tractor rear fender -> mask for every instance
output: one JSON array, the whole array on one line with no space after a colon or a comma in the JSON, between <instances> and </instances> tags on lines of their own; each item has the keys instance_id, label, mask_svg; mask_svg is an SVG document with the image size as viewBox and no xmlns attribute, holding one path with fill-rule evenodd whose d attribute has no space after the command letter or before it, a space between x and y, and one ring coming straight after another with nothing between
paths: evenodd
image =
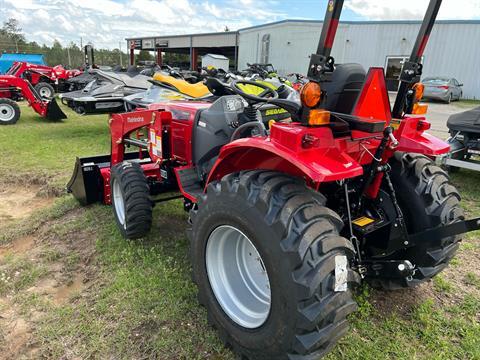
<instances>
[{"instance_id":1,"label":"tractor rear fender","mask_svg":"<svg viewBox=\"0 0 480 360\"><path fill-rule=\"evenodd\" d=\"M393 126L397 127L397 129L394 133L399 142L399 146L395 150L403 152L409 152L422 154L428 156L437 156L448 152L450 148L449 144L444 141L424 132L429 126L424 117L407 116L395 125L395 120L391 121ZM421 125L428 125L425 127Z\"/></svg>"},{"instance_id":2,"label":"tractor rear fender","mask_svg":"<svg viewBox=\"0 0 480 360\"><path fill-rule=\"evenodd\" d=\"M363 171L362 166L348 155L337 148L329 128L302 128L276 124L272 126L271 138L251 138L239 139L224 146L208 177L207 184L220 179L227 174L243 170L263 169L279 171L288 174L305 178L310 186L317 187L321 183L350 178L362 175Z\"/></svg>"}]
</instances>

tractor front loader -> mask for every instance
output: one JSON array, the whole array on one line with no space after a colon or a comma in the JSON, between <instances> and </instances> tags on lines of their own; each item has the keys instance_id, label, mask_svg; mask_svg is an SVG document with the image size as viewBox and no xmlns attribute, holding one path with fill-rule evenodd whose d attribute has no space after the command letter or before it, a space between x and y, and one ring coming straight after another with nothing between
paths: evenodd
<instances>
[{"instance_id":1,"label":"tractor front loader","mask_svg":"<svg viewBox=\"0 0 480 360\"><path fill-rule=\"evenodd\" d=\"M24 98L33 109L36 112L42 117L55 121L61 120L66 118L66 116L60 108L54 98L50 99L42 98L32 85L26 80L10 75L0 75L0 94L4 94L8 93L9 97L0 97L0 125L8 125L15 124L20 117L21 113L20 108L16 102L11 98L15 99Z\"/></svg>"},{"instance_id":2,"label":"tractor front loader","mask_svg":"<svg viewBox=\"0 0 480 360\"><path fill-rule=\"evenodd\" d=\"M124 237L132 239L145 236L151 228L153 205L158 202L181 197L189 217L193 278L198 287L200 303L206 307L209 321L218 331L222 340L242 359L317 359L326 354L348 330L347 316L357 308L351 289L363 281L387 290L407 288L429 280L445 268L458 249L460 234L480 228L480 219L465 220L460 205L460 196L444 171L432 163L432 157L448 152L449 145L425 132L431 127L424 115L426 107L420 103L422 86L415 82L421 70L420 59L440 5L441 0L431 0L410 62L405 65L401 91L392 117L383 68L372 68L366 73L359 64L336 64L331 52L343 1L331 0L328 4L317 53L312 55L308 71L309 82L301 88L302 105L278 97L276 91L262 84L242 80L232 82L231 88L237 95L220 96L214 103L181 101L159 104L157 110L142 110L112 115L110 120L111 154L78 159L68 189L84 205L97 202L111 204L119 230ZM258 117L259 107L266 103L284 108L292 115L292 123L274 123L268 131ZM262 87L256 96L242 90L247 84Z\"/></svg>"}]
</instances>

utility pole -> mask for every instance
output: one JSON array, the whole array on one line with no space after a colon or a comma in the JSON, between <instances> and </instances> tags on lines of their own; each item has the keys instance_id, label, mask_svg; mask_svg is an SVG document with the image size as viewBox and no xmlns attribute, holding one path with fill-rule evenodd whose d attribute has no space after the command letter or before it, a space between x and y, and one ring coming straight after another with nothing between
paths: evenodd
<instances>
[{"instance_id":1,"label":"utility pole","mask_svg":"<svg viewBox=\"0 0 480 360\"><path fill-rule=\"evenodd\" d=\"M70 47L67 47L68 63L68 64L71 69L71 60L70 51Z\"/></svg>"},{"instance_id":2,"label":"utility pole","mask_svg":"<svg viewBox=\"0 0 480 360\"><path fill-rule=\"evenodd\" d=\"M80 37L80 47L82 50L83 46L83 39L84 38Z\"/></svg>"},{"instance_id":3,"label":"utility pole","mask_svg":"<svg viewBox=\"0 0 480 360\"><path fill-rule=\"evenodd\" d=\"M121 45L121 41L119 41L119 50L120 62L120 66L123 67L122 54Z\"/></svg>"}]
</instances>

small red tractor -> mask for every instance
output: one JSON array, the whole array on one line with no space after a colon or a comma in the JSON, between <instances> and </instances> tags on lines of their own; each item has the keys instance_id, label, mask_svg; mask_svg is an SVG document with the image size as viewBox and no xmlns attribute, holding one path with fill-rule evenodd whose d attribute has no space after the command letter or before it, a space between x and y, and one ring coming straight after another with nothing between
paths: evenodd
<instances>
[{"instance_id":1,"label":"small red tractor","mask_svg":"<svg viewBox=\"0 0 480 360\"><path fill-rule=\"evenodd\" d=\"M65 69L61 64L53 67L25 62L21 62L15 61L5 75L15 76L29 81L41 97L49 99L53 97L56 92L68 91L66 80L79 75L82 73L79 69L69 70ZM15 100L17 99L8 92L4 91L0 91L0 98L5 97Z\"/></svg>"},{"instance_id":2,"label":"small red tractor","mask_svg":"<svg viewBox=\"0 0 480 360\"><path fill-rule=\"evenodd\" d=\"M318 359L328 352L348 329L347 318L357 307L351 291L353 286L365 280L375 287L391 290L410 287L429 280L445 268L458 249L460 234L480 228L480 219L465 220L460 205L460 196L445 172L431 161L434 156L448 152L448 144L428 134L429 124L423 115L427 109L420 103L422 87L418 82L422 68L420 61L442 0L431 0L411 57L403 66L401 85L392 114L382 68L371 68L367 73L357 64L336 65L330 54L344 0L330 0L328 5L317 53L312 55L308 73L309 82L301 89L302 104L278 99L276 91L257 83L236 80L231 86L238 95L221 96L213 103L183 101L158 104L158 108L111 115L111 154L77 159L73 176L67 187L82 204L98 203L111 204L119 230L124 237L134 239L146 235L151 228L153 204L181 197L189 216L193 277L198 287L200 301L207 309L209 321L218 329L221 338L242 359ZM291 123L274 123L268 132L257 115L258 109L265 102L287 109L293 118ZM245 94L241 85L262 86L260 95ZM140 151L126 151L133 146Z\"/></svg>"},{"instance_id":3,"label":"small red tractor","mask_svg":"<svg viewBox=\"0 0 480 360\"><path fill-rule=\"evenodd\" d=\"M54 98L48 99L42 97L35 89L29 81L12 75L0 75L0 125L11 125L16 123L20 117L21 113L20 107L15 100L24 98L36 113L37 112L41 117L56 121L67 118L66 116L60 108Z\"/></svg>"}]
</instances>

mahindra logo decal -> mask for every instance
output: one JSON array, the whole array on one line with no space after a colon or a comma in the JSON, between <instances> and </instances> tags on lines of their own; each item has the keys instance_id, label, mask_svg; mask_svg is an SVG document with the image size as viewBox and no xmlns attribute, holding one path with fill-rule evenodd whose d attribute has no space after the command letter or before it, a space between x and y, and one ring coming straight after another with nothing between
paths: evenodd
<instances>
[{"instance_id":1,"label":"mahindra logo decal","mask_svg":"<svg viewBox=\"0 0 480 360\"><path fill-rule=\"evenodd\" d=\"M143 118L141 117L129 117L131 118L127 118L127 122L130 123L132 123L143 122Z\"/></svg>"}]
</instances>

